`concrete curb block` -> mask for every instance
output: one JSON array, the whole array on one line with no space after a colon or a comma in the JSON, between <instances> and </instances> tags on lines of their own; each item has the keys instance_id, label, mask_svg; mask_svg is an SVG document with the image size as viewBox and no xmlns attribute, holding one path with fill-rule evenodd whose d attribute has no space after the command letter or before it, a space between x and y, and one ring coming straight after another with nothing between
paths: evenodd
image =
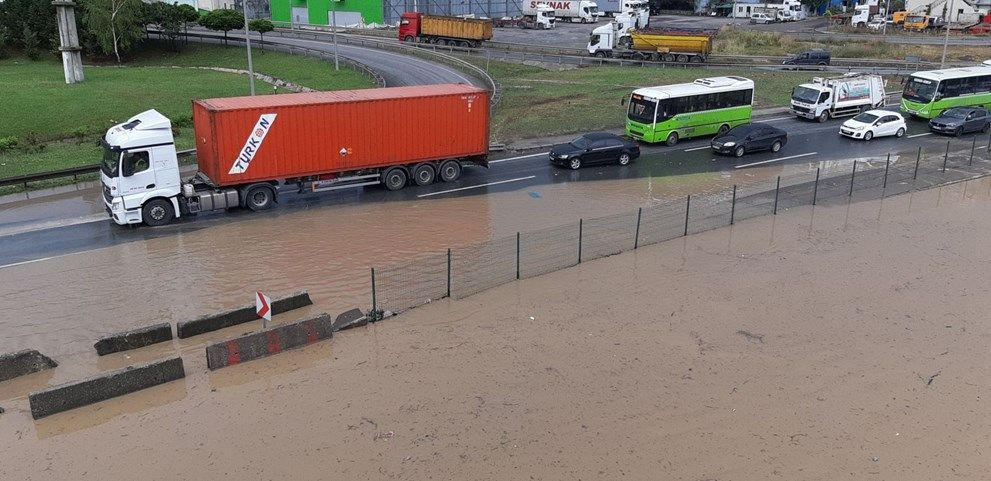
<instances>
[{"instance_id":1,"label":"concrete curb block","mask_svg":"<svg viewBox=\"0 0 991 481\"><path fill-rule=\"evenodd\" d=\"M29 401L33 418L37 419L57 413L120 396L185 377L185 373L181 357L170 359L109 372L81 381L64 384L40 392L29 394Z\"/></svg>"},{"instance_id":2,"label":"concrete curb block","mask_svg":"<svg viewBox=\"0 0 991 481\"><path fill-rule=\"evenodd\" d=\"M249 305L239 308L205 316L189 321L177 323L176 330L177 337L181 339L213 331L258 319L254 305ZM272 315L275 315L313 304L306 290L276 299L271 302Z\"/></svg>"},{"instance_id":3,"label":"concrete curb block","mask_svg":"<svg viewBox=\"0 0 991 481\"><path fill-rule=\"evenodd\" d=\"M332 327L334 332L350 329L356 327L368 325L369 319L360 309L355 308L344 312L337 316L333 323Z\"/></svg>"},{"instance_id":4,"label":"concrete curb block","mask_svg":"<svg viewBox=\"0 0 991 481\"><path fill-rule=\"evenodd\" d=\"M107 354L140 348L153 344L168 341L173 339L171 327L170 323L162 323L113 334L101 338L93 345L100 357Z\"/></svg>"},{"instance_id":5,"label":"concrete curb block","mask_svg":"<svg viewBox=\"0 0 991 481\"><path fill-rule=\"evenodd\" d=\"M333 323L328 314L322 314L318 317L280 326L213 344L206 348L206 353L208 368L213 370L247 361L269 356L287 350L307 345L324 339L331 338L333 334Z\"/></svg>"},{"instance_id":6,"label":"concrete curb block","mask_svg":"<svg viewBox=\"0 0 991 481\"><path fill-rule=\"evenodd\" d=\"M17 352L0 355L0 382L4 381L43 370L54 368L58 366L57 362L35 350L23 350Z\"/></svg>"}]
</instances>

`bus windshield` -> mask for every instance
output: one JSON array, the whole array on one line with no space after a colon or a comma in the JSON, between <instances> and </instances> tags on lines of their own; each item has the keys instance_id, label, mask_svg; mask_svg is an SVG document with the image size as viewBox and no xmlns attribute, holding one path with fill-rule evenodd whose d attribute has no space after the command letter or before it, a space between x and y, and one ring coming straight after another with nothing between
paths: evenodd
<instances>
[{"instance_id":1,"label":"bus windshield","mask_svg":"<svg viewBox=\"0 0 991 481\"><path fill-rule=\"evenodd\" d=\"M925 79L917 77L912 77L906 82L902 97L911 101L922 103L928 103L932 101L938 85L937 81Z\"/></svg>"},{"instance_id":2,"label":"bus windshield","mask_svg":"<svg viewBox=\"0 0 991 481\"><path fill-rule=\"evenodd\" d=\"M635 94L632 95L629 103L628 118L636 122L645 123L653 123L657 104L655 100L647 98Z\"/></svg>"}]
</instances>

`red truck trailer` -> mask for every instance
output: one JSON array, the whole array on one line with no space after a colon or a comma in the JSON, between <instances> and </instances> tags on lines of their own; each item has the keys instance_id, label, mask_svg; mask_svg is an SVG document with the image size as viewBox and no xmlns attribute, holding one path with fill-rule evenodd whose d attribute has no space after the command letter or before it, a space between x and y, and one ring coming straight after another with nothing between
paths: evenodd
<instances>
[{"instance_id":1,"label":"red truck trailer","mask_svg":"<svg viewBox=\"0 0 991 481\"><path fill-rule=\"evenodd\" d=\"M404 12L401 17L398 33L398 37L401 41L410 42L417 41L421 42L461 46L478 48L482 42L492 38L493 22L489 19L478 19L447 16L426 15L415 12Z\"/></svg>"},{"instance_id":2,"label":"red truck trailer","mask_svg":"<svg viewBox=\"0 0 991 481\"><path fill-rule=\"evenodd\" d=\"M290 184L300 191L316 191L381 184L390 190L399 190L409 184L425 185L438 181L454 181L460 177L463 165L487 166L489 139L489 92L468 84L437 85L210 99L193 101L193 122L199 171L192 179L180 181L170 121L152 109L109 129L103 143L105 148L103 175L105 201L113 219L120 224L145 223L159 225L186 214L239 207L262 210L277 202L280 188Z\"/></svg>"}]
</instances>

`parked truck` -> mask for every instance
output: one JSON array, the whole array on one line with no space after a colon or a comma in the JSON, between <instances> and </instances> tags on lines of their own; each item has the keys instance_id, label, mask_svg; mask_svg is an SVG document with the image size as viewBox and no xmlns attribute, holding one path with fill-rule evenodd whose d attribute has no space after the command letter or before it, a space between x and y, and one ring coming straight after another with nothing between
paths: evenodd
<instances>
[{"instance_id":1,"label":"parked truck","mask_svg":"<svg viewBox=\"0 0 991 481\"><path fill-rule=\"evenodd\" d=\"M114 222L121 225L134 224L165 225L177 217L233 208L268 209L286 192L313 192L382 184L388 190L400 190L408 184L427 185L437 181L457 181L464 167L471 165L487 166L489 134L489 91L462 84L437 85L210 99L193 101L193 126L199 172L185 180L181 179L170 120L155 110L143 112L108 130L102 142L104 150L101 174L106 209Z\"/></svg>"},{"instance_id":2,"label":"parked truck","mask_svg":"<svg viewBox=\"0 0 991 481\"><path fill-rule=\"evenodd\" d=\"M493 20L446 16L426 15L416 12L405 12L401 16L398 32L398 39L407 42L420 42L478 48L484 41L492 39Z\"/></svg>"},{"instance_id":3,"label":"parked truck","mask_svg":"<svg viewBox=\"0 0 991 481\"><path fill-rule=\"evenodd\" d=\"M812 82L795 87L792 92L791 109L796 116L825 122L828 118L854 115L867 110L885 106L885 87L882 77L878 75L853 73L842 76L829 78L814 78Z\"/></svg>"},{"instance_id":4,"label":"parked truck","mask_svg":"<svg viewBox=\"0 0 991 481\"><path fill-rule=\"evenodd\" d=\"M704 62L711 52L713 35L705 31L694 31L654 29L629 31L627 41L623 31L623 26L616 21L592 30L587 50L590 55L600 57L627 58L681 63L696 62Z\"/></svg>"},{"instance_id":5,"label":"parked truck","mask_svg":"<svg viewBox=\"0 0 991 481\"><path fill-rule=\"evenodd\" d=\"M529 2L522 10L522 16L515 21L518 27L532 29L550 29L554 28L556 20L556 13L554 9L546 4Z\"/></svg>"},{"instance_id":6,"label":"parked truck","mask_svg":"<svg viewBox=\"0 0 991 481\"><path fill-rule=\"evenodd\" d=\"M571 22L590 23L595 23L599 16L597 4L593 1L585 0L523 0L523 9L534 8L539 4L546 4L554 10L556 18Z\"/></svg>"}]
</instances>

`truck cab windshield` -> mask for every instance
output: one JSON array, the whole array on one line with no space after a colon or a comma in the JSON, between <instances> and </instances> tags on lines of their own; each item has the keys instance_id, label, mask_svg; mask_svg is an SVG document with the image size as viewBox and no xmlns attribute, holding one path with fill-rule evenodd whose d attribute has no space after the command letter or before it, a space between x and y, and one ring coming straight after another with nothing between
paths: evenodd
<instances>
[{"instance_id":1,"label":"truck cab windshield","mask_svg":"<svg viewBox=\"0 0 991 481\"><path fill-rule=\"evenodd\" d=\"M937 89L938 82L931 80L915 77L911 77L906 84L903 93L903 98L912 101L923 103L931 102Z\"/></svg>"},{"instance_id":2,"label":"truck cab windshield","mask_svg":"<svg viewBox=\"0 0 991 481\"><path fill-rule=\"evenodd\" d=\"M105 143L103 146L104 151L101 166L102 172L107 176L113 178L119 176L119 169L120 151L115 150Z\"/></svg>"},{"instance_id":3,"label":"truck cab windshield","mask_svg":"<svg viewBox=\"0 0 991 481\"><path fill-rule=\"evenodd\" d=\"M796 101L813 104L817 103L819 97L820 91L815 89L799 86L794 89L792 96L792 99Z\"/></svg>"},{"instance_id":4,"label":"truck cab windshield","mask_svg":"<svg viewBox=\"0 0 991 481\"><path fill-rule=\"evenodd\" d=\"M630 100L628 114L628 119L641 123L653 123L656 109L656 101L642 97L638 95L633 95Z\"/></svg>"}]
</instances>

